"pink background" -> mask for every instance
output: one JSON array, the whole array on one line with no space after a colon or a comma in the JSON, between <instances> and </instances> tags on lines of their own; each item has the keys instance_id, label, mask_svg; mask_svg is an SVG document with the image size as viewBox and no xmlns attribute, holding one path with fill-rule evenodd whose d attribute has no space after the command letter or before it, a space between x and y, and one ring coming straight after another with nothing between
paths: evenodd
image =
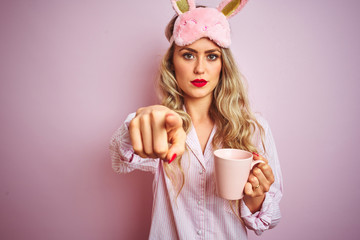
<instances>
[{"instance_id":1,"label":"pink background","mask_svg":"<svg viewBox=\"0 0 360 240\"><path fill-rule=\"evenodd\" d=\"M149 231L151 211L151 173L136 172L126 175L117 175L112 171L108 151L108 142L113 132L123 121L127 115L139 107L156 103L157 99L153 87L158 63L168 44L163 34L165 25L173 14L169 0L144 1L78 0L50 1L46 0L20 1L0 1L0 102L1 106L0 163L0 239L146 239ZM358 184L360 163L358 155L360 130L359 125L360 108L359 104L360 76L358 68L360 61L360 3L355 0L340 1L330 0L304 1L282 0L254 0L249 2L242 12L231 20L233 35L232 49L241 70L247 76L253 109L262 113L270 123L277 145L282 167L285 191L281 204L283 219L276 228L263 234L262 239L357 239L360 193ZM219 1L213 0L199 2L214 7ZM250 232L250 239L257 238Z\"/></svg>"}]
</instances>

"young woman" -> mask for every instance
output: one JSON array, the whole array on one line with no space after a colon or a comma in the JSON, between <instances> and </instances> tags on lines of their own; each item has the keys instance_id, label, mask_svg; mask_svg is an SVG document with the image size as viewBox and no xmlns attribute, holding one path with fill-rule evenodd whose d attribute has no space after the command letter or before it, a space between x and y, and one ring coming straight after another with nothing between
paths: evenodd
<instances>
[{"instance_id":1,"label":"young woman","mask_svg":"<svg viewBox=\"0 0 360 240\"><path fill-rule=\"evenodd\" d=\"M164 57L160 69L159 84L162 95L162 105L144 107L129 115L125 122L115 133L110 144L113 167L117 173L126 173L138 169L154 173L153 191L154 195L152 223L149 239L247 239L247 228L254 230L257 235L276 225L280 218L279 202L282 196L282 180L280 167L274 142L269 126L263 118L252 115L243 81L229 49L230 41L229 29L227 19L237 13L247 1L234 1L224 0L217 9L195 7L194 1L178 1L172 0L173 6L178 14L169 24L166 30L166 35L171 45ZM244 198L235 202L222 199L216 195L214 172L214 160L213 151L219 148L236 148L252 152L255 159L263 159L265 163L258 164L251 172L244 190Z\"/></svg>"}]
</instances>

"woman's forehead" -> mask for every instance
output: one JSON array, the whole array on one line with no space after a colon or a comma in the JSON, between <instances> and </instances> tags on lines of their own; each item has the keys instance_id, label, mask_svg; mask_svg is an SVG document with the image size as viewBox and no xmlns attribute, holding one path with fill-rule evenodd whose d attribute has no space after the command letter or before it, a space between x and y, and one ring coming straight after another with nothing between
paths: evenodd
<instances>
[{"instance_id":1,"label":"woman's forehead","mask_svg":"<svg viewBox=\"0 0 360 240\"><path fill-rule=\"evenodd\" d=\"M175 45L175 48L179 50L182 49L188 49L186 48L197 50L195 51L201 52L211 50L219 50L220 52L220 47L208 38L202 38L197 40L191 44L185 46L181 46Z\"/></svg>"}]
</instances>

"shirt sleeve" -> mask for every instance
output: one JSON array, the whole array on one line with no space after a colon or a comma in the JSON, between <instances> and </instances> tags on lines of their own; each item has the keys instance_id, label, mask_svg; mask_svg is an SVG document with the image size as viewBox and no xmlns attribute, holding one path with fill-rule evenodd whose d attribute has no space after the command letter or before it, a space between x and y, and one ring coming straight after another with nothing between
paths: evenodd
<instances>
[{"instance_id":1,"label":"shirt sleeve","mask_svg":"<svg viewBox=\"0 0 360 240\"><path fill-rule=\"evenodd\" d=\"M144 171L150 171L154 174L159 165L160 161L159 159L146 158L142 158L134 153L134 151L131 142L128 128L131 120L135 117L135 113L128 115L128 116L123 124L116 130L111 139L109 147L113 170L118 173L128 173L136 169Z\"/></svg>"},{"instance_id":2,"label":"shirt sleeve","mask_svg":"<svg viewBox=\"0 0 360 240\"><path fill-rule=\"evenodd\" d=\"M279 223L281 216L280 210L279 203L282 197L283 189L283 184L281 171L277 152L275 144L270 127L267 123L263 118L258 118L259 123L263 126L265 134L264 144L266 149L266 154L263 155L268 159L270 167L271 167L275 178L275 182L271 186L269 190L265 195L265 198L261 208L259 211L252 214L249 209L246 205L242 199L240 206L241 212L241 216L244 221L245 225L256 233L256 235L261 235L265 230L273 228ZM259 148L263 150L261 144L259 144Z\"/></svg>"}]
</instances>

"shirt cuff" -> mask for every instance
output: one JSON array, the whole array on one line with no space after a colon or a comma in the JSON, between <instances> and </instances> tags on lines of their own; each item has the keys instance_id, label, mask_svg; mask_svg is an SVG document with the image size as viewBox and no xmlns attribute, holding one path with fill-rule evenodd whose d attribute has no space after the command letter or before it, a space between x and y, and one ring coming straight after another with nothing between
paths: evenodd
<instances>
[{"instance_id":1,"label":"shirt cuff","mask_svg":"<svg viewBox=\"0 0 360 240\"><path fill-rule=\"evenodd\" d=\"M251 212L242 199L240 205L241 212L241 216L244 221L245 225L256 233L256 235L260 235L266 230L270 228L272 217L272 202L273 202L272 198L268 192L267 192L261 208L260 210L254 213L251 213Z\"/></svg>"}]
</instances>

